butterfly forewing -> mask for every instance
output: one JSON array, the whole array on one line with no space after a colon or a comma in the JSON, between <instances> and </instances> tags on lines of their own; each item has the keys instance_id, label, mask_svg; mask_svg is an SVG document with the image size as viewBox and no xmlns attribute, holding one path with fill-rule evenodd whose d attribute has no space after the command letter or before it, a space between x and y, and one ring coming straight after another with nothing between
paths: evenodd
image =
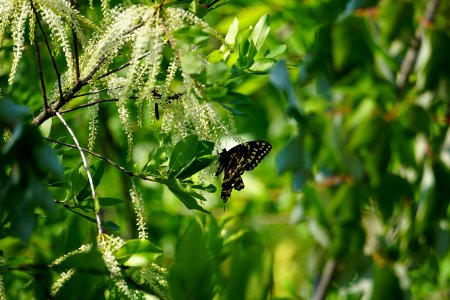
<instances>
[{"instance_id":1,"label":"butterfly forewing","mask_svg":"<svg viewBox=\"0 0 450 300\"><path fill-rule=\"evenodd\" d=\"M262 141L252 141L235 146L228 151L224 150L219 154L218 163L218 168L216 172L216 177L224 170L224 177L222 183L222 190L221 197L225 203L230 196L232 189L240 190L244 188L244 184L241 175L246 171L254 169L268 153L272 147L269 143Z\"/></svg>"},{"instance_id":2,"label":"butterfly forewing","mask_svg":"<svg viewBox=\"0 0 450 300\"><path fill-rule=\"evenodd\" d=\"M262 141L252 141L254 142L249 142L244 145L247 147L248 152L245 158L246 159L245 163L244 168L247 171L254 169L269 152L270 151L272 147L269 143Z\"/></svg>"}]
</instances>

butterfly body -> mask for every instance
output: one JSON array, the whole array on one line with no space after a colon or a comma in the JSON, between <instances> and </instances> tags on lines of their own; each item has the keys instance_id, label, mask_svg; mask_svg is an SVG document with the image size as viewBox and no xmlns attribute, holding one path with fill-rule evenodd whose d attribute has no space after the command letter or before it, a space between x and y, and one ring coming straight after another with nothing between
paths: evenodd
<instances>
[{"instance_id":1,"label":"butterfly body","mask_svg":"<svg viewBox=\"0 0 450 300\"><path fill-rule=\"evenodd\" d=\"M236 146L227 151L224 149L219 155L218 162L218 168L216 172L216 176L220 175L221 172L224 171L224 177L222 183L222 188L221 197L224 203L226 203L234 187L235 190L241 190L245 187L241 175L246 171L254 169L267 154L268 154L272 147L270 144L264 141L251 141Z\"/></svg>"}]
</instances>

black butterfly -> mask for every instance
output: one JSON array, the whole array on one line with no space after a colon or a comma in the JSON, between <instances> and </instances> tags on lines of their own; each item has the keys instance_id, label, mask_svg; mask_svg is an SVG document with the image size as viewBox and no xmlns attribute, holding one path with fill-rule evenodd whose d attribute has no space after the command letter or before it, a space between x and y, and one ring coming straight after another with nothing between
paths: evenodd
<instances>
[{"instance_id":1,"label":"black butterfly","mask_svg":"<svg viewBox=\"0 0 450 300\"><path fill-rule=\"evenodd\" d=\"M236 146L227 151L225 149L219 154L218 163L218 168L215 175L218 176L224 169L224 177L222 183L222 188L221 197L224 203L226 203L234 187L235 190L240 190L244 188L244 184L241 175L246 171L254 169L267 154L268 154L272 147L268 142L262 141L251 141Z\"/></svg>"}]
</instances>

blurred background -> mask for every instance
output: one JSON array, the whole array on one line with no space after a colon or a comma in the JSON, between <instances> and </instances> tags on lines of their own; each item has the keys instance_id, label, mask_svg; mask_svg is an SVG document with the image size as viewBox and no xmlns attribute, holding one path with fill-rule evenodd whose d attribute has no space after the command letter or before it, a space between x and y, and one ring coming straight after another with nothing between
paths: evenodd
<instances>
[{"instance_id":1,"label":"blurred background","mask_svg":"<svg viewBox=\"0 0 450 300\"><path fill-rule=\"evenodd\" d=\"M359 0L315 1L246 1L232 0L200 17L224 36L235 17L239 22L239 33L253 25L267 13L271 31L258 55L262 56L270 49L283 49L269 71L244 74L228 88L226 96L212 104L224 119L230 106L235 121L236 135L246 141L262 139L272 144L273 149L254 170L243 174L245 189L233 192L225 207L220 198L221 178L213 177L214 165L207 170L207 179L217 187L217 192L202 194L208 200L201 205L210 215L188 209L166 188L160 184L141 181L139 185L146 208L149 239L164 250L157 261L168 269L173 299L361 299L450 299L449 209L450 191L450 135L448 126L450 113L450 18L450 1L369 1ZM91 223L58 204L53 214L36 213L39 217L28 245L17 238L3 235L0 244L4 257L26 257L36 263L46 263L96 238ZM101 105L96 151L125 166L144 166L149 154L161 141L160 126L150 115L145 116L143 127L136 131L132 162L126 162L127 145L114 103ZM41 100L37 72L28 72L35 63L34 52L27 47L13 87L7 87L12 42L6 39L0 49L0 86L4 95L18 103L27 106L34 117L40 112ZM105 219L114 221L121 229L114 233L126 239L136 237L136 225L129 199L130 178L107 163L97 190L100 196L122 199L122 203L103 210ZM4 283L12 295L34 290L33 284L22 285L33 277L16 271L16 276L5 276ZM82 142L88 139L88 115L74 112L64 115ZM64 157L63 166L72 170L80 162L77 150L57 147L57 154ZM51 134L54 139L66 137L65 127L53 125ZM233 147L237 142L228 136L217 149ZM412 61L408 61L406 52L415 50L417 55ZM87 4L79 3L79 10L90 15ZM185 292L185 286L195 287L189 297ZM208 46L217 47L212 40Z\"/></svg>"}]
</instances>

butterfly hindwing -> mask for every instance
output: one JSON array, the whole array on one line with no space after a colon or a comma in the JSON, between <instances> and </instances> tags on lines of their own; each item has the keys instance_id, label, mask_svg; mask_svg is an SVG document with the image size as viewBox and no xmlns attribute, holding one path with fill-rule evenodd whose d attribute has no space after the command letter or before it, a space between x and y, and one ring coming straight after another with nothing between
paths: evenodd
<instances>
[{"instance_id":1,"label":"butterfly hindwing","mask_svg":"<svg viewBox=\"0 0 450 300\"><path fill-rule=\"evenodd\" d=\"M272 146L268 143L264 141L253 141L237 145L229 150L224 150L219 154L218 163L218 168L216 172L216 177L224 170L224 177L222 183L222 190L221 197L224 202L226 202L230 196L233 188L237 190L240 190L244 188L244 184L241 175L246 171L254 169L268 153Z\"/></svg>"}]
</instances>

